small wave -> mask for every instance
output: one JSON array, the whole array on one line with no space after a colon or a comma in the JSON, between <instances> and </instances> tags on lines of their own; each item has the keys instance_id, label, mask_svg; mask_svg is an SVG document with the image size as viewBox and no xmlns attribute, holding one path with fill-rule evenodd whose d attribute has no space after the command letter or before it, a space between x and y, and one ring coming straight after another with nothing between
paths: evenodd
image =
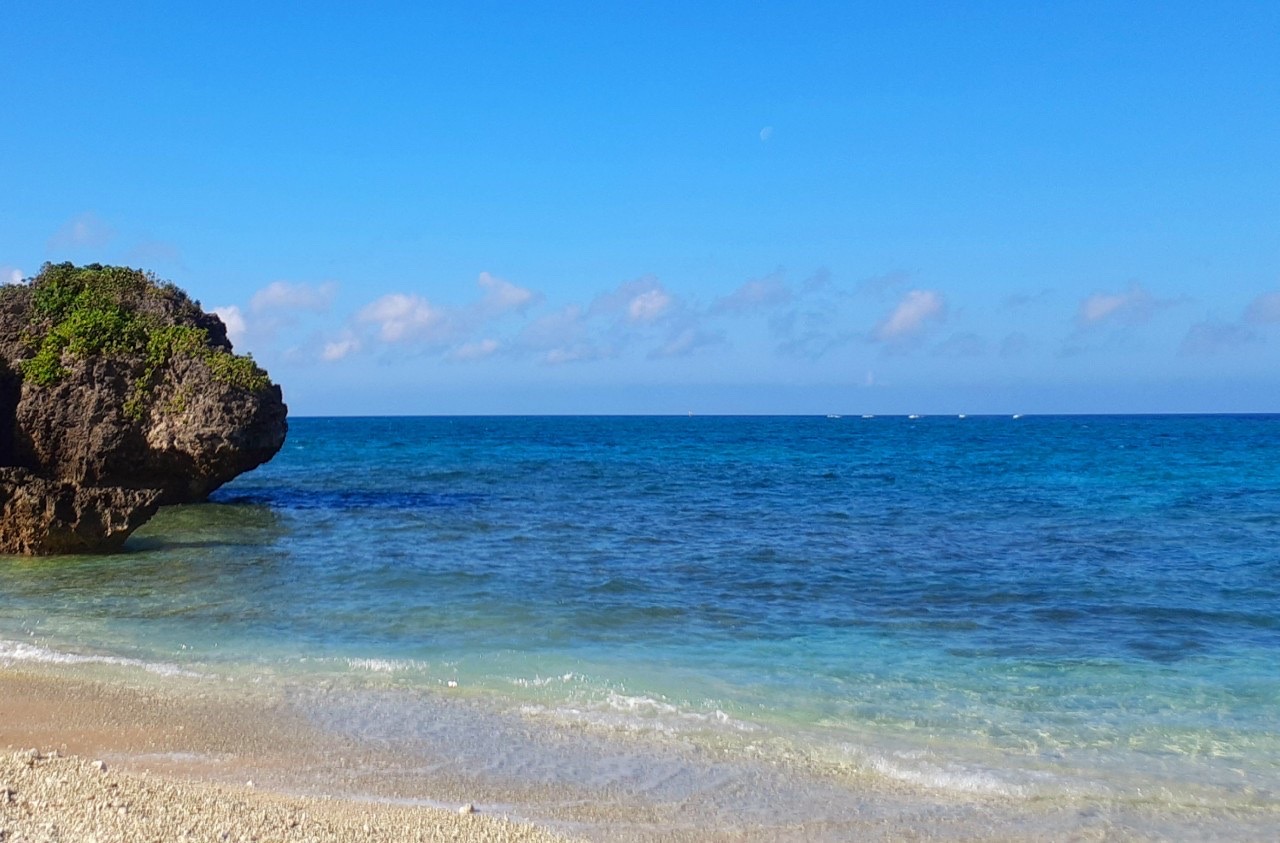
<instances>
[{"instance_id":1,"label":"small wave","mask_svg":"<svg viewBox=\"0 0 1280 843\"><path fill-rule=\"evenodd\" d=\"M103 664L138 668L160 676L202 678L204 674L191 671L172 664L149 662L137 659L121 657L77 654L52 650L23 642L7 641L0 640L0 663L11 664L15 662L35 662L49 664L76 665L83 664Z\"/></svg>"},{"instance_id":2,"label":"small wave","mask_svg":"<svg viewBox=\"0 0 1280 843\"><path fill-rule=\"evenodd\" d=\"M519 687L529 688L534 687L543 687L558 682L567 683L583 679L577 673L570 672L559 676L552 676L546 677L536 676L531 679L517 677L511 680L511 683Z\"/></svg>"},{"instance_id":3,"label":"small wave","mask_svg":"<svg viewBox=\"0 0 1280 843\"><path fill-rule=\"evenodd\" d=\"M899 760L881 754L854 751L861 761L874 772L887 778L933 790L1022 798L1028 795L1028 787L1005 781L989 771L940 766L924 760L917 754L893 753Z\"/></svg>"},{"instance_id":4,"label":"small wave","mask_svg":"<svg viewBox=\"0 0 1280 843\"><path fill-rule=\"evenodd\" d=\"M687 709L647 696L635 696L610 691L605 697L578 706L568 703L558 706L526 705L520 708L521 713L530 716L549 716L559 720L635 732L654 732L672 734L709 729L725 729L741 733L756 732L759 727L752 723L734 718L719 708L708 711L698 711Z\"/></svg>"},{"instance_id":5,"label":"small wave","mask_svg":"<svg viewBox=\"0 0 1280 843\"><path fill-rule=\"evenodd\" d=\"M428 663L415 660L385 659L375 658L349 658L345 660L347 665L354 670L363 670L378 673L393 673L409 671L426 671L429 667Z\"/></svg>"}]
</instances>

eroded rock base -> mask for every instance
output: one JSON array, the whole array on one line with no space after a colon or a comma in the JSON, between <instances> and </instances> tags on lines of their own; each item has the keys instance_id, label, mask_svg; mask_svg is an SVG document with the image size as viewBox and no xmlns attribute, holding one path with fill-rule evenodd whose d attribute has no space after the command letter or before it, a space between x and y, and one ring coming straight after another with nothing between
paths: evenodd
<instances>
[{"instance_id":1,"label":"eroded rock base","mask_svg":"<svg viewBox=\"0 0 1280 843\"><path fill-rule=\"evenodd\" d=\"M0 554L73 554L119 550L129 535L151 517L160 505L160 490L86 486L39 478L24 468L0 468Z\"/></svg>"}]
</instances>

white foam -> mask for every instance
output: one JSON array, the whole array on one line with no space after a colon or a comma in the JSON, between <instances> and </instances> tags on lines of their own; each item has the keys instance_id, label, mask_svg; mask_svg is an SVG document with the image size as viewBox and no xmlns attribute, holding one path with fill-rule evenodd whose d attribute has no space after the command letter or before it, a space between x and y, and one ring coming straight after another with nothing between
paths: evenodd
<instances>
[{"instance_id":1,"label":"white foam","mask_svg":"<svg viewBox=\"0 0 1280 843\"><path fill-rule=\"evenodd\" d=\"M522 678L518 677L511 680L514 685L527 688L532 687L543 687L555 683L567 683L583 679L577 673L570 672L559 676L552 676L546 677L536 676L530 679Z\"/></svg>"},{"instance_id":2,"label":"white foam","mask_svg":"<svg viewBox=\"0 0 1280 843\"><path fill-rule=\"evenodd\" d=\"M745 733L758 731L759 727L752 723L734 718L719 708L707 711L690 710L647 696L622 694L611 690L602 698L588 701L578 706L569 703L558 706L524 705L519 711L528 716L548 716L563 721L586 724L632 732L653 732L672 734L710 729L724 729Z\"/></svg>"},{"instance_id":3,"label":"white foam","mask_svg":"<svg viewBox=\"0 0 1280 843\"><path fill-rule=\"evenodd\" d=\"M417 670L424 671L428 669L428 663L415 660L383 659L377 658L347 658L346 663L351 669L380 673L393 673Z\"/></svg>"},{"instance_id":4,"label":"white foam","mask_svg":"<svg viewBox=\"0 0 1280 843\"><path fill-rule=\"evenodd\" d=\"M1005 781L988 771L962 768L958 765L941 765L924 760L921 753L894 752L892 757L881 754L862 751L853 751L871 770L890 779L934 790L1015 797L1026 797L1029 790L1024 786Z\"/></svg>"},{"instance_id":5,"label":"white foam","mask_svg":"<svg viewBox=\"0 0 1280 843\"><path fill-rule=\"evenodd\" d=\"M77 654L53 650L23 642L0 640L0 662L8 666L15 662L35 662L49 664L76 665L81 664L103 664L138 668L160 676L201 678L205 675L191 671L172 664L149 662L137 659L110 656Z\"/></svg>"}]
</instances>

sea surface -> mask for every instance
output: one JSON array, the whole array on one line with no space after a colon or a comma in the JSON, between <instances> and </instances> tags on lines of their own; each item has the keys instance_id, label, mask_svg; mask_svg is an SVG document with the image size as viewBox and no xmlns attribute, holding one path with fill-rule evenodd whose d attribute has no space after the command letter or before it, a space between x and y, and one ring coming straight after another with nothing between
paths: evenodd
<instances>
[{"instance_id":1,"label":"sea surface","mask_svg":"<svg viewBox=\"0 0 1280 843\"><path fill-rule=\"evenodd\" d=\"M707 824L866 816L880 805L1003 805L1016 812L1121 817L1133 835L1249 837L1280 820L1280 416L840 417L566 417L296 418L276 460L220 489L207 504L165 509L113 558L0 559L0 665L42 662L75 668L133 670L167 682L275 683L303 703L317 724L366 740L456 762L496 781L540 782L666 805L695 805Z\"/></svg>"}]
</instances>

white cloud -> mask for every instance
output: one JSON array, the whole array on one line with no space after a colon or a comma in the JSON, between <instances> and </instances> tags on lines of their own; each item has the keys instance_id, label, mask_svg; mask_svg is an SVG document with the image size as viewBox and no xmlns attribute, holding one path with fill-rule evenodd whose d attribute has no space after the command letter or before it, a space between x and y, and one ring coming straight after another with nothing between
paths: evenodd
<instances>
[{"instance_id":1,"label":"white cloud","mask_svg":"<svg viewBox=\"0 0 1280 843\"><path fill-rule=\"evenodd\" d=\"M375 325L381 340L390 343L410 341L441 341L447 329L445 311L435 307L426 299L416 295L395 293L383 296L363 308L356 316L357 322Z\"/></svg>"},{"instance_id":2,"label":"white cloud","mask_svg":"<svg viewBox=\"0 0 1280 843\"><path fill-rule=\"evenodd\" d=\"M761 278L747 281L732 293L717 300L712 306L712 313L735 314L776 307L789 303L792 299L791 291L784 281L781 272L775 272Z\"/></svg>"},{"instance_id":3,"label":"white cloud","mask_svg":"<svg viewBox=\"0 0 1280 843\"><path fill-rule=\"evenodd\" d=\"M449 355L449 359L461 362L480 360L491 356L499 350L501 345L496 339L487 338L479 341L466 343L453 350Z\"/></svg>"},{"instance_id":4,"label":"white cloud","mask_svg":"<svg viewBox=\"0 0 1280 843\"><path fill-rule=\"evenodd\" d=\"M243 314L239 307L234 305L213 308L212 312L220 318L226 327L228 339L235 345L240 345L247 334L248 327Z\"/></svg>"},{"instance_id":5,"label":"white cloud","mask_svg":"<svg viewBox=\"0 0 1280 843\"><path fill-rule=\"evenodd\" d=\"M499 315L510 311L521 312L526 310L540 298L534 291L519 286L485 272L480 272L477 283L485 291L481 306L488 315Z\"/></svg>"},{"instance_id":6,"label":"white cloud","mask_svg":"<svg viewBox=\"0 0 1280 843\"><path fill-rule=\"evenodd\" d=\"M588 318L600 316L629 316L634 301L645 294L656 290L664 295L668 295L660 282L652 276L644 276L621 284L612 291L598 295L592 302L586 313Z\"/></svg>"},{"instance_id":7,"label":"white cloud","mask_svg":"<svg viewBox=\"0 0 1280 843\"><path fill-rule=\"evenodd\" d=\"M874 328L872 337L879 342L896 343L909 339L920 334L932 323L944 321L946 308L944 299L938 292L929 290L910 290L890 313Z\"/></svg>"},{"instance_id":8,"label":"white cloud","mask_svg":"<svg viewBox=\"0 0 1280 843\"><path fill-rule=\"evenodd\" d=\"M9 266L0 266L0 283L7 284L18 284L22 282L24 278L23 272L19 269Z\"/></svg>"},{"instance_id":9,"label":"white cloud","mask_svg":"<svg viewBox=\"0 0 1280 843\"><path fill-rule=\"evenodd\" d=\"M1134 281L1124 293L1096 293L1081 301L1076 316L1076 324L1083 329L1109 322L1116 322L1128 325L1137 325L1147 323L1156 312L1172 303L1155 298L1139 284Z\"/></svg>"},{"instance_id":10,"label":"white cloud","mask_svg":"<svg viewBox=\"0 0 1280 843\"><path fill-rule=\"evenodd\" d=\"M283 281L276 281L256 292L250 302L250 310L256 314L283 312L288 313L301 312L324 313L328 311L337 287L332 283L314 286L303 283L293 284Z\"/></svg>"},{"instance_id":11,"label":"white cloud","mask_svg":"<svg viewBox=\"0 0 1280 843\"><path fill-rule=\"evenodd\" d=\"M114 230L94 212L85 212L65 222L47 241L48 251L58 251L74 249L102 248L114 237Z\"/></svg>"},{"instance_id":12,"label":"white cloud","mask_svg":"<svg viewBox=\"0 0 1280 843\"><path fill-rule=\"evenodd\" d=\"M661 318L672 307L673 299L659 286L639 294L632 298L627 307L628 318L633 322L646 323L651 323Z\"/></svg>"},{"instance_id":13,"label":"white cloud","mask_svg":"<svg viewBox=\"0 0 1280 843\"><path fill-rule=\"evenodd\" d=\"M321 359L327 362L337 362L360 350L362 346L360 339L347 331L343 336L325 343L321 351Z\"/></svg>"},{"instance_id":14,"label":"white cloud","mask_svg":"<svg viewBox=\"0 0 1280 843\"><path fill-rule=\"evenodd\" d=\"M760 140L767 143L772 137L774 133L774 127L770 126L765 126L760 130L759 135Z\"/></svg>"},{"instance_id":15,"label":"white cloud","mask_svg":"<svg viewBox=\"0 0 1280 843\"><path fill-rule=\"evenodd\" d=\"M1280 323L1280 292L1269 292L1257 296L1246 309L1244 318L1248 322L1255 324L1271 324Z\"/></svg>"}]
</instances>

